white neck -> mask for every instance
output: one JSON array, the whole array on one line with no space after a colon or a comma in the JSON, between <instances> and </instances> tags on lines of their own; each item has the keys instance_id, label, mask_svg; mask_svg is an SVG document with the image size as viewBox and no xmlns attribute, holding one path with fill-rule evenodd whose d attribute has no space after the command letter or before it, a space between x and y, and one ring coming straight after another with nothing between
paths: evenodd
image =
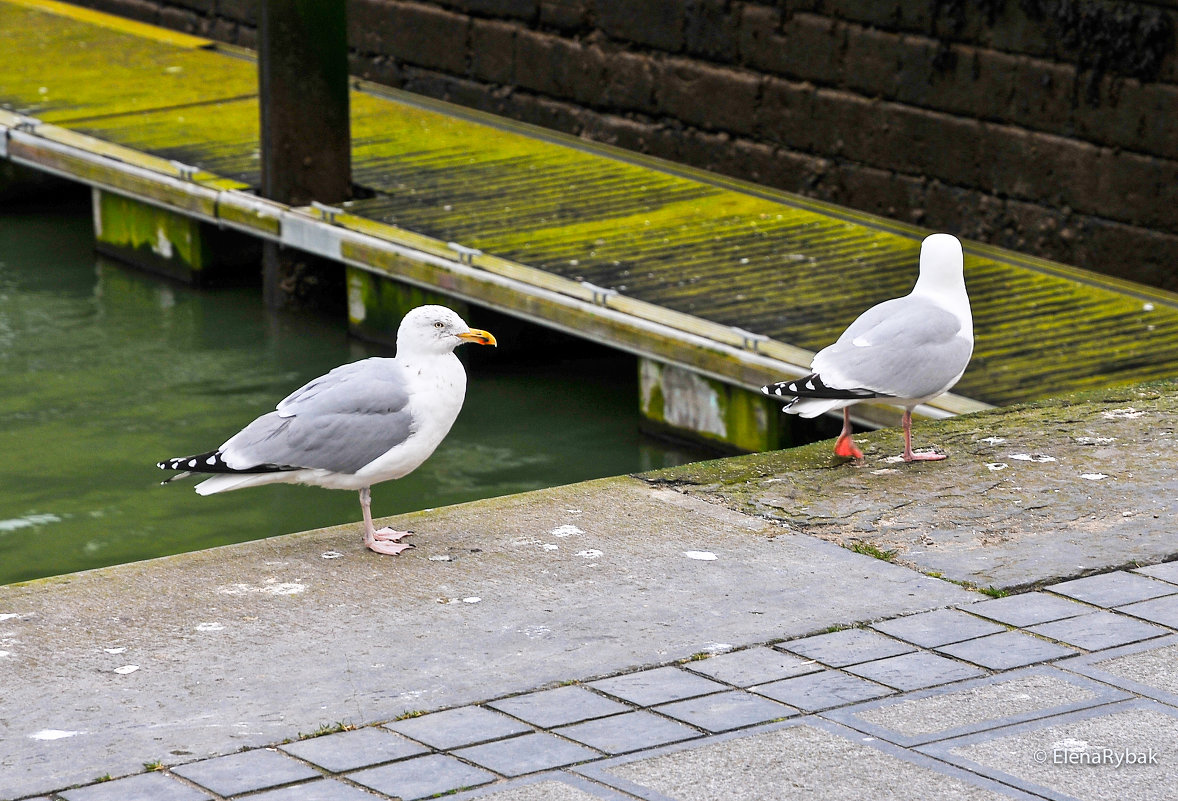
<instances>
[{"instance_id":1,"label":"white neck","mask_svg":"<svg viewBox=\"0 0 1178 801\"><path fill-rule=\"evenodd\" d=\"M956 238L946 234L936 234L927 238L922 245L919 276L910 295L926 298L954 314L961 323L963 335L973 341L972 315L964 277L964 266L961 246Z\"/></svg>"}]
</instances>

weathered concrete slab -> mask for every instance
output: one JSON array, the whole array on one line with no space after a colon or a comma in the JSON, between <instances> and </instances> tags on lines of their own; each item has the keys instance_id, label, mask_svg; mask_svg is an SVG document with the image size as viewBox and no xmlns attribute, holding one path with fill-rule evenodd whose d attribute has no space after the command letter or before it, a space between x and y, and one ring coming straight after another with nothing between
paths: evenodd
<instances>
[{"instance_id":1,"label":"weathered concrete slab","mask_svg":"<svg viewBox=\"0 0 1178 801\"><path fill-rule=\"evenodd\" d=\"M418 513L394 521L417 531L416 549L399 558L380 558L361 549L357 526L346 526L0 588L0 657L5 689L0 698L0 798L18 797L142 770L147 761L174 764L295 737L341 720L357 724L387 721L407 711L439 708L678 659L722 645L745 645L811 633L838 624L938 607L977 597L953 585L783 529L768 520L624 477Z\"/></svg>"},{"instance_id":2,"label":"weathered concrete slab","mask_svg":"<svg viewBox=\"0 0 1178 801\"><path fill-rule=\"evenodd\" d=\"M1178 710L1148 701L1132 700L924 746L919 750L1040 796L1055 799L1096 799L1115 798L1127 801L1144 801L1171 796L1178 777L1178 765L1166 756L1178 750Z\"/></svg>"},{"instance_id":3,"label":"weathered concrete slab","mask_svg":"<svg viewBox=\"0 0 1178 801\"><path fill-rule=\"evenodd\" d=\"M1178 654L1178 637L1166 637L1077 658L1062 663L1067 669L1125 689L1143 696L1150 697L1173 706L1178 706L1178 672L1174 668Z\"/></svg>"},{"instance_id":4,"label":"weathered concrete slab","mask_svg":"<svg viewBox=\"0 0 1178 801\"><path fill-rule=\"evenodd\" d=\"M823 716L906 747L960 736L989 728L994 728L1127 699L1129 695L1104 685L1049 668L1034 668L918 692L827 712Z\"/></svg>"},{"instance_id":5,"label":"weathered concrete slab","mask_svg":"<svg viewBox=\"0 0 1178 801\"><path fill-rule=\"evenodd\" d=\"M740 798L749 801L773 801L797 797L817 799L878 798L907 799L949 798L976 801L1027 797L1005 791L1000 785L901 750L891 745L825 722L809 719L805 722L781 724L746 733L718 737L704 745L694 744L690 750L668 749L662 754L595 764L581 770L587 775L645 798L674 798L680 801L705 801L730 797L733 788L739 788Z\"/></svg>"},{"instance_id":6,"label":"weathered concrete slab","mask_svg":"<svg viewBox=\"0 0 1178 801\"><path fill-rule=\"evenodd\" d=\"M859 541L896 552L898 562L982 587L1021 588L1133 563L1156 563L1178 554L1173 521L1178 495L1178 381L1106 390L1025 406L918 424L914 436L919 446L935 445L950 455L944 462L907 464L891 460L902 450L899 430L884 430L855 438L867 455L861 464L841 463L831 455L829 443L660 471L646 476L682 493L712 500L804 533L849 546Z\"/></svg>"}]
</instances>

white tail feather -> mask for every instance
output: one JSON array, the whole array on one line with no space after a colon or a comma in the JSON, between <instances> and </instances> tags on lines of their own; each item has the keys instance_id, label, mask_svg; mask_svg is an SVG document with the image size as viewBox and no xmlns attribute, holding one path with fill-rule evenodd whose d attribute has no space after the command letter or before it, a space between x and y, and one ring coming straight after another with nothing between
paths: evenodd
<instances>
[{"instance_id":1,"label":"white tail feather","mask_svg":"<svg viewBox=\"0 0 1178 801\"><path fill-rule=\"evenodd\" d=\"M844 408L858 401L854 399L814 399L801 398L784 408L784 411L805 418L813 418L831 411Z\"/></svg>"},{"instance_id":2,"label":"white tail feather","mask_svg":"<svg viewBox=\"0 0 1178 801\"><path fill-rule=\"evenodd\" d=\"M243 488L275 483L292 483L292 472L277 472L250 474L223 474L215 475L203 481L195 486L196 492L203 496Z\"/></svg>"}]
</instances>

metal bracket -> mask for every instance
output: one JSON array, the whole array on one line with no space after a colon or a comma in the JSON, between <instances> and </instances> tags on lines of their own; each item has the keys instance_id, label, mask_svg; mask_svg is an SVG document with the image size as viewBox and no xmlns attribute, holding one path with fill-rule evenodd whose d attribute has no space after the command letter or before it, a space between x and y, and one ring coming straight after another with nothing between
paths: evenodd
<instances>
[{"instance_id":1,"label":"metal bracket","mask_svg":"<svg viewBox=\"0 0 1178 801\"><path fill-rule=\"evenodd\" d=\"M759 352L759 344L770 340L770 336L751 332L735 326L730 326L731 330L742 339L742 346L745 350L753 352Z\"/></svg>"},{"instance_id":2,"label":"metal bracket","mask_svg":"<svg viewBox=\"0 0 1178 801\"><path fill-rule=\"evenodd\" d=\"M314 209L320 212L322 219L329 224L335 225L337 215L344 214L343 209L325 204L317 201L312 201L310 205Z\"/></svg>"},{"instance_id":3,"label":"metal bracket","mask_svg":"<svg viewBox=\"0 0 1178 801\"><path fill-rule=\"evenodd\" d=\"M473 259L477 256L483 255L483 251L476 248L467 247L455 242L448 242L447 247L459 254L459 262L468 265L473 265Z\"/></svg>"},{"instance_id":4,"label":"metal bracket","mask_svg":"<svg viewBox=\"0 0 1178 801\"><path fill-rule=\"evenodd\" d=\"M608 302L610 298L619 294L617 290L609 288L604 288L583 280L580 285L592 293L592 300L595 306L608 307Z\"/></svg>"},{"instance_id":5,"label":"metal bracket","mask_svg":"<svg viewBox=\"0 0 1178 801\"><path fill-rule=\"evenodd\" d=\"M199 170L199 168L174 160L170 160L169 164L176 170L178 175L181 180L189 182L194 182L194 177Z\"/></svg>"}]
</instances>

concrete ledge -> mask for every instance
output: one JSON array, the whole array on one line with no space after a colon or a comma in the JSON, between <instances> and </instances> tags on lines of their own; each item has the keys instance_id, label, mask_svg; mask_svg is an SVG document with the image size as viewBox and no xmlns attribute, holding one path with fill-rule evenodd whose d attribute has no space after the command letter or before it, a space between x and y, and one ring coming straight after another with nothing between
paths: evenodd
<instances>
[{"instance_id":1,"label":"concrete ledge","mask_svg":"<svg viewBox=\"0 0 1178 801\"><path fill-rule=\"evenodd\" d=\"M790 450L685 466L648 475L651 480L810 535L851 547L859 544L894 553L895 560L925 572L982 587L1020 589L1115 567L1157 563L1178 556L1172 524L1178 490L1178 457L1175 453L1178 382L1168 381L1133 387L1099 390L1026 405L914 425L914 446L935 446L950 456L946 462L905 464L897 458L903 446L899 430L892 429L855 437L867 456L861 464L841 463L832 456L828 442Z\"/></svg>"},{"instance_id":2,"label":"concrete ledge","mask_svg":"<svg viewBox=\"0 0 1178 801\"><path fill-rule=\"evenodd\" d=\"M859 619L867 604L875 615L892 615L967 601L972 595L959 587L813 539L789 534L767 521L624 477L417 513L396 522L417 531L417 549L398 559L380 558L362 549L357 526L351 525L0 588L6 690L0 703L2 797L17 797L141 770L146 762L176 763L282 740L338 720L357 724L386 721L413 710L433 709L680 658L711 648L807 634ZM43 731L77 732L59 740L34 739ZM694 551L716 554L713 561L690 557Z\"/></svg>"},{"instance_id":3,"label":"concrete ledge","mask_svg":"<svg viewBox=\"0 0 1178 801\"><path fill-rule=\"evenodd\" d=\"M880 431L860 438L868 457L862 465L834 465L827 443L781 452L725 459L636 477L619 477L401 516L392 524L417 530L416 549L397 559L364 552L355 524L0 588L0 643L7 688L0 702L0 797L19 797L140 771L145 763L177 764L295 737L336 721L356 725L389 721L407 712L442 708L679 660L695 654L793 638L839 626L966 603L979 595L933 576L1006 588L1169 557L1176 482L1173 445L1177 381L921 424L917 439L949 450L948 462L907 465L885 461L900 448L898 431ZM858 542L896 551L896 564L839 547Z\"/></svg>"}]
</instances>

